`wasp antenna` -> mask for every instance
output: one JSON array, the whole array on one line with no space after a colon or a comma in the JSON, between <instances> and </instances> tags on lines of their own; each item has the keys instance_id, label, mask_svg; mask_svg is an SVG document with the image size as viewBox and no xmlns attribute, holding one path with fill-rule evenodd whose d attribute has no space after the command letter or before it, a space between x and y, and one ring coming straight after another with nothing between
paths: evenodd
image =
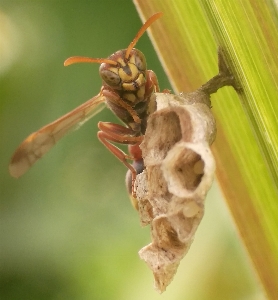
<instances>
[{"instance_id":1,"label":"wasp antenna","mask_svg":"<svg viewBox=\"0 0 278 300\"><path fill-rule=\"evenodd\" d=\"M117 62L112 60L99 58L91 58L87 57L73 56L75 57L71 57L65 60L64 65L65 66L67 66L76 63L106 63L114 65L117 65Z\"/></svg>"},{"instance_id":2,"label":"wasp antenna","mask_svg":"<svg viewBox=\"0 0 278 300\"><path fill-rule=\"evenodd\" d=\"M129 56L132 49L133 48L140 38L151 24L157 20L157 19L161 17L163 13L161 12L157 12L159 13L156 13L149 18L140 29L133 40L129 45L126 51L125 57L127 60Z\"/></svg>"}]
</instances>

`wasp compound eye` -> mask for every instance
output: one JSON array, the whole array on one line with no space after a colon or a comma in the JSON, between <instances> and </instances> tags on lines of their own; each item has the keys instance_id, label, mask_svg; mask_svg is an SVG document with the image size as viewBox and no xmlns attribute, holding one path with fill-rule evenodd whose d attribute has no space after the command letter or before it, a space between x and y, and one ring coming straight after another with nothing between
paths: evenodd
<instances>
[{"instance_id":1,"label":"wasp compound eye","mask_svg":"<svg viewBox=\"0 0 278 300\"><path fill-rule=\"evenodd\" d=\"M116 70L112 70L108 69L107 64L102 64L100 67L100 75L101 77L105 82L107 84L110 86L114 87L119 85L121 81L120 76L119 76L116 68L112 68Z\"/></svg>"},{"instance_id":2,"label":"wasp compound eye","mask_svg":"<svg viewBox=\"0 0 278 300\"><path fill-rule=\"evenodd\" d=\"M145 71L147 67L146 64L146 60L144 54L140 51L137 50L137 55L135 57L135 64L137 68L141 71Z\"/></svg>"}]
</instances>

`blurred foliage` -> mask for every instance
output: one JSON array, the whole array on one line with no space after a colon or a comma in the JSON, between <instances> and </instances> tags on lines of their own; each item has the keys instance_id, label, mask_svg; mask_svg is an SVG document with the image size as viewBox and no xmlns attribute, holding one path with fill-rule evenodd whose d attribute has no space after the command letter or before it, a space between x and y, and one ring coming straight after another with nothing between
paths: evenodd
<instances>
[{"instance_id":1,"label":"blurred foliage","mask_svg":"<svg viewBox=\"0 0 278 300\"><path fill-rule=\"evenodd\" d=\"M97 65L79 65L63 68L63 62L68 56L79 55L95 57L106 57L115 51L127 47L142 24L133 5L130 1L90 1L2 0L0 6L0 128L1 138L0 157L1 233L0 300L29 299L177 299L223 299L224 294L226 299L261 299L254 276L218 190L215 186L208 197L206 214L189 253L184 259L173 282L161 297L153 290L151 273L137 255L137 251L150 241L148 228L140 228L137 215L130 204L124 185L125 167L98 142L96 135L98 121L118 121L109 111L105 110L79 130L66 137L56 146L24 176L17 181L8 175L8 165L10 157L16 147L29 133L54 120L98 93L101 85ZM136 46L147 56L148 68L156 72L162 89L170 86L146 33Z\"/></svg>"}]
</instances>

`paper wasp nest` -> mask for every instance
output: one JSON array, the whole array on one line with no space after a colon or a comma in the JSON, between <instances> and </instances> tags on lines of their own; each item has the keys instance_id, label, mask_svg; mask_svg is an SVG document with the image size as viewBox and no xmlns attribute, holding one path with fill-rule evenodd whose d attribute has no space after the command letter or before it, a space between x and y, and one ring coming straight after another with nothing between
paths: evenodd
<instances>
[{"instance_id":1,"label":"paper wasp nest","mask_svg":"<svg viewBox=\"0 0 278 300\"><path fill-rule=\"evenodd\" d=\"M152 100L157 102L157 111L149 117L146 133L141 147L145 166L145 170L137 176L135 184L141 223L144 227L150 223L152 242L139 251L139 255L146 262L153 272L155 280L155 287L159 292L163 292L172 280L180 261L188 250L193 240L195 232L204 214L204 203L205 197L212 184L215 167L214 159L210 150L210 146L214 140L216 132L215 121L211 113L209 96L199 91L193 93L176 95L164 93L155 93Z\"/></svg>"}]
</instances>

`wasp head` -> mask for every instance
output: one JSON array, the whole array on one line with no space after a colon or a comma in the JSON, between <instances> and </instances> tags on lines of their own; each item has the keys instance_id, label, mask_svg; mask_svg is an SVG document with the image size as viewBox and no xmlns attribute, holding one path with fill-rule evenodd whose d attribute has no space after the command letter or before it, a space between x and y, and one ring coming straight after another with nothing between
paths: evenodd
<instances>
[{"instance_id":1,"label":"wasp head","mask_svg":"<svg viewBox=\"0 0 278 300\"><path fill-rule=\"evenodd\" d=\"M146 60L142 52L138 50L133 48L129 55L127 59L125 56L127 50L120 50L111 55L107 60L115 62L113 64L105 62L100 65L99 73L105 84L114 89L118 90L127 91L131 91L135 92L145 85L146 81L145 77L146 65Z\"/></svg>"}]
</instances>

